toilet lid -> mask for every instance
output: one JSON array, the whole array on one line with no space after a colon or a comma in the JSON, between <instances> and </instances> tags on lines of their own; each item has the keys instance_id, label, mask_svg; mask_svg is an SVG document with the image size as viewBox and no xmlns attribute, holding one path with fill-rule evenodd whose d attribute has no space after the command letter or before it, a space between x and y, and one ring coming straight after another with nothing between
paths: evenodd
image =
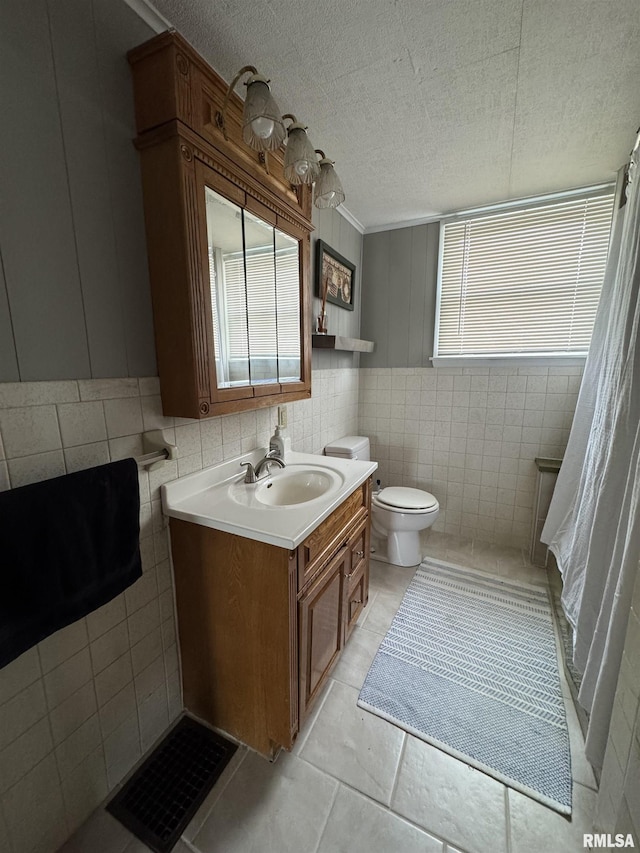
<instances>
[{"instance_id":1,"label":"toilet lid","mask_svg":"<svg viewBox=\"0 0 640 853\"><path fill-rule=\"evenodd\" d=\"M438 503L437 499L430 493L422 490L406 487L386 487L376 494L377 501L388 506L395 507L401 509L427 509L434 508Z\"/></svg>"}]
</instances>

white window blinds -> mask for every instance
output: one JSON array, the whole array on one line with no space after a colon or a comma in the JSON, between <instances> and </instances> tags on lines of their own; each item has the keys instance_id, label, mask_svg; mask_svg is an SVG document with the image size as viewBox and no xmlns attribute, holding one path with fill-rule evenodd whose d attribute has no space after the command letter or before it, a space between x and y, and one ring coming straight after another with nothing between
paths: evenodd
<instances>
[{"instance_id":1,"label":"white window blinds","mask_svg":"<svg viewBox=\"0 0 640 853\"><path fill-rule=\"evenodd\" d=\"M605 189L596 194L447 222L443 225L435 356L579 355L588 350L605 269L613 206L613 189Z\"/></svg>"},{"instance_id":2,"label":"white window blinds","mask_svg":"<svg viewBox=\"0 0 640 853\"><path fill-rule=\"evenodd\" d=\"M269 246L268 250L247 253L246 257L236 254L223 255L224 280L228 330L228 348L230 358L247 358L247 341L250 358L299 357L299 310L297 302L299 283L298 254L296 248L276 250L275 259L278 275L277 291L276 285L273 248ZM277 330L272 321L277 316Z\"/></svg>"}]
</instances>

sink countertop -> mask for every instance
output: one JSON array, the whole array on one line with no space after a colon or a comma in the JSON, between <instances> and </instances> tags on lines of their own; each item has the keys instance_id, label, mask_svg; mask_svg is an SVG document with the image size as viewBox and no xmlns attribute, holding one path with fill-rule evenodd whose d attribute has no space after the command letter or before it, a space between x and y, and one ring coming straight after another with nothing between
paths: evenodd
<instances>
[{"instance_id":1,"label":"sink countertop","mask_svg":"<svg viewBox=\"0 0 640 853\"><path fill-rule=\"evenodd\" d=\"M287 466L293 465L327 469L340 475L344 480L337 490L303 503L285 506L272 506L263 504L252 498L253 485L246 485L248 499L241 504L230 496L230 487L243 482L245 469L240 469L240 463L247 461L255 465L266 454L266 448L261 448L228 461L205 469L163 485L161 489L164 514L168 516L231 533L291 550L295 548L359 486L377 469L377 462L345 459L290 451L286 458ZM266 483L270 479L276 479L280 469L276 469L269 478L261 478L259 483Z\"/></svg>"}]
</instances>

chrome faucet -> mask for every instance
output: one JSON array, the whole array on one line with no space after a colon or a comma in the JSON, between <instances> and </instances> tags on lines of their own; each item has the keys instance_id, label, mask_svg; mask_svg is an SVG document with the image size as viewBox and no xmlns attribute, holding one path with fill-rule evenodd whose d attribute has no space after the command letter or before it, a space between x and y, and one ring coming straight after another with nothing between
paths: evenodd
<instances>
[{"instance_id":1,"label":"chrome faucet","mask_svg":"<svg viewBox=\"0 0 640 853\"><path fill-rule=\"evenodd\" d=\"M285 461L278 455L276 450L271 450L256 464L255 469L251 462L239 463L247 468L244 480L245 484L253 484L257 482L263 469L266 468L268 477L268 468L269 464L273 463L277 464L280 468L285 468Z\"/></svg>"}]
</instances>

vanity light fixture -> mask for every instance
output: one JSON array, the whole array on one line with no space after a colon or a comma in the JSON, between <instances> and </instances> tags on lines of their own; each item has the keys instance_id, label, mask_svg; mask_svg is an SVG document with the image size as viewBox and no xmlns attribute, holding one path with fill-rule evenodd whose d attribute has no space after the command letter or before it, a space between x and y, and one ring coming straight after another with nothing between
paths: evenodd
<instances>
[{"instance_id":1,"label":"vanity light fixture","mask_svg":"<svg viewBox=\"0 0 640 853\"><path fill-rule=\"evenodd\" d=\"M307 184L312 184L320 174L320 167L312 144L306 132L307 128L297 120L293 114L284 114L283 119L291 119L292 123L287 127L288 137L284 158L284 175L292 185Z\"/></svg>"},{"instance_id":2,"label":"vanity light fixture","mask_svg":"<svg viewBox=\"0 0 640 853\"><path fill-rule=\"evenodd\" d=\"M277 150L285 140L286 129L279 109L270 91L268 80L258 73L254 66L246 65L237 73L227 91L221 112L216 117L217 124L223 130L224 138L228 140L225 122L227 106L231 94L241 77L248 72L251 76L245 83L247 90L243 111L243 140L255 150L262 151Z\"/></svg>"},{"instance_id":3,"label":"vanity light fixture","mask_svg":"<svg viewBox=\"0 0 640 853\"><path fill-rule=\"evenodd\" d=\"M345 194L340 180L334 168L334 162L327 158L322 150L316 149L315 153L319 154L321 158L319 162L320 173L315 182L314 191L314 203L317 208L337 208L345 199Z\"/></svg>"}]
</instances>

